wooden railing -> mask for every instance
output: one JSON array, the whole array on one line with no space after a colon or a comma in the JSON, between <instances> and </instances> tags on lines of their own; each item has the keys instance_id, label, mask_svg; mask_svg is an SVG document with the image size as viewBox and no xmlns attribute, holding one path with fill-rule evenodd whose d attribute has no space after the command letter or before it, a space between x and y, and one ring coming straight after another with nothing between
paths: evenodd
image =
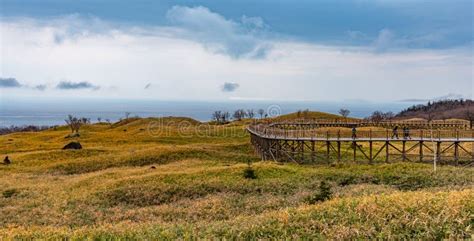
<instances>
[{"instance_id":1,"label":"wooden railing","mask_svg":"<svg viewBox=\"0 0 474 241\"><path fill-rule=\"evenodd\" d=\"M463 120L435 120L431 121L423 120L386 120L382 121L362 120L340 119L329 120L327 119L296 119L298 120L286 121L282 121L278 122L270 123L271 126L286 126L309 125L315 125L338 126L394 126L429 127L437 128L442 127L448 127L460 129L466 129L470 127L469 121Z\"/></svg>"},{"instance_id":2,"label":"wooden railing","mask_svg":"<svg viewBox=\"0 0 474 241\"><path fill-rule=\"evenodd\" d=\"M389 130L383 131L361 130L357 130L353 132L350 130L335 130L327 131L315 129L283 129L276 126L261 124L253 125L247 127L249 131L262 137L268 138L291 139L337 139L358 139L370 140L374 139L399 140L449 140L470 141L474 141L474 130L409 130L408 132L404 132L401 128L396 132Z\"/></svg>"}]
</instances>

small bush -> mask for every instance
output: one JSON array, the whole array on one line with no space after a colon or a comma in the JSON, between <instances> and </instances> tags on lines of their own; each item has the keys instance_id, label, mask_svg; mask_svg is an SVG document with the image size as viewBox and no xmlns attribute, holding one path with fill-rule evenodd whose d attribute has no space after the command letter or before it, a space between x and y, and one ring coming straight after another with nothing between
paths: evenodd
<instances>
[{"instance_id":1,"label":"small bush","mask_svg":"<svg viewBox=\"0 0 474 241\"><path fill-rule=\"evenodd\" d=\"M4 191L3 190L2 194L4 198L10 198L19 192L18 191L17 189L8 189Z\"/></svg>"},{"instance_id":2,"label":"small bush","mask_svg":"<svg viewBox=\"0 0 474 241\"><path fill-rule=\"evenodd\" d=\"M332 196L331 188L329 184L326 181L322 181L319 186L319 188L318 192L308 197L307 198L306 202L309 204L315 204L315 203L324 201L329 200Z\"/></svg>"},{"instance_id":3,"label":"small bush","mask_svg":"<svg viewBox=\"0 0 474 241\"><path fill-rule=\"evenodd\" d=\"M244 171L243 176L244 174L244 178L249 179L256 179L257 177L254 170L253 169L251 165L251 161L249 160L247 163L247 167Z\"/></svg>"},{"instance_id":4,"label":"small bush","mask_svg":"<svg viewBox=\"0 0 474 241\"><path fill-rule=\"evenodd\" d=\"M341 186L345 186L353 184L357 183L356 182L356 178L353 176L347 176L349 177L344 177L339 181L339 185Z\"/></svg>"},{"instance_id":5,"label":"small bush","mask_svg":"<svg viewBox=\"0 0 474 241\"><path fill-rule=\"evenodd\" d=\"M257 177L255 173L255 172L252 167L247 167L244 171L244 178L249 179L256 179Z\"/></svg>"}]
</instances>

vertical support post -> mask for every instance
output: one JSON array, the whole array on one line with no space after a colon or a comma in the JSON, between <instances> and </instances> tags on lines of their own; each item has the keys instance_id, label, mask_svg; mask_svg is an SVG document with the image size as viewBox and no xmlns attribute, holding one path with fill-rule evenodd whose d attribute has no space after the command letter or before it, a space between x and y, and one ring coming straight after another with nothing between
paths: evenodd
<instances>
[{"instance_id":1,"label":"vertical support post","mask_svg":"<svg viewBox=\"0 0 474 241\"><path fill-rule=\"evenodd\" d=\"M341 141L338 140L337 143L337 159L339 163L341 160Z\"/></svg>"},{"instance_id":2,"label":"vertical support post","mask_svg":"<svg viewBox=\"0 0 474 241\"><path fill-rule=\"evenodd\" d=\"M406 161L406 141L404 141L406 140L402 141L402 160L405 161Z\"/></svg>"},{"instance_id":3,"label":"vertical support post","mask_svg":"<svg viewBox=\"0 0 474 241\"><path fill-rule=\"evenodd\" d=\"M436 151L436 161L441 161L441 142L439 141L437 141L437 145L435 146L437 146Z\"/></svg>"},{"instance_id":4,"label":"vertical support post","mask_svg":"<svg viewBox=\"0 0 474 241\"><path fill-rule=\"evenodd\" d=\"M454 158L457 166L459 163L459 142L455 142L454 145Z\"/></svg>"},{"instance_id":5,"label":"vertical support post","mask_svg":"<svg viewBox=\"0 0 474 241\"><path fill-rule=\"evenodd\" d=\"M301 161L304 162L304 144L305 146L304 141L305 140L301 141L300 142L300 149Z\"/></svg>"},{"instance_id":6,"label":"vertical support post","mask_svg":"<svg viewBox=\"0 0 474 241\"><path fill-rule=\"evenodd\" d=\"M424 155L423 151L423 147L424 143L422 139L419 143L419 161L422 162L423 162L423 155Z\"/></svg>"},{"instance_id":7,"label":"vertical support post","mask_svg":"<svg viewBox=\"0 0 474 241\"><path fill-rule=\"evenodd\" d=\"M311 141L311 158L312 162L315 162L316 161L315 146L315 141L313 141L315 140Z\"/></svg>"},{"instance_id":8,"label":"vertical support post","mask_svg":"<svg viewBox=\"0 0 474 241\"><path fill-rule=\"evenodd\" d=\"M330 162L330 142L328 141L326 141L326 159L329 164Z\"/></svg>"},{"instance_id":9,"label":"vertical support post","mask_svg":"<svg viewBox=\"0 0 474 241\"><path fill-rule=\"evenodd\" d=\"M369 164L373 164L373 142L371 141L369 141Z\"/></svg>"},{"instance_id":10,"label":"vertical support post","mask_svg":"<svg viewBox=\"0 0 474 241\"><path fill-rule=\"evenodd\" d=\"M356 162L356 161L357 156L356 158L357 151L357 142L355 141L353 141L353 161Z\"/></svg>"},{"instance_id":11,"label":"vertical support post","mask_svg":"<svg viewBox=\"0 0 474 241\"><path fill-rule=\"evenodd\" d=\"M386 163L389 163L389 141L386 141L385 145L386 153L386 161L385 159Z\"/></svg>"},{"instance_id":12,"label":"vertical support post","mask_svg":"<svg viewBox=\"0 0 474 241\"><path fill-rule=\"evenodd\" d=\"M295 141L292 141L291 146L291 156L294 160L295 158L295 151L296 153L295 146Z\"/></svg>"}]
</instances>

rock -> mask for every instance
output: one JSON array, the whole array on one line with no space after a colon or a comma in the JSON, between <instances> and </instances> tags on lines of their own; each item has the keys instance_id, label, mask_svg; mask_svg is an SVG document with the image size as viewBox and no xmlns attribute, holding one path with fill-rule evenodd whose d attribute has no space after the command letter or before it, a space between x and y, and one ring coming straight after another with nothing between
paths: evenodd
<instances>
[{"instance_id":1,"label":"rock","mask_svg":"<svg viewBox=\"0 0 474 241\"><path fill-rule=\"evenodd\" d=\"M82 149L82 145L78 142L70 142L70 143L66 145L62 148L63 150L70 149L76 149L74 150Z\"/></svg>"},{"instance_id":2,"label":"rock","mask_svg":"<svg viewBox=\"0 0 474 241\"><path fill-rule=\"evenodd\" d=\"M151 166L150 169L156 169L156 167L155 166Z\"/></svg>"},{"instance_id":3,"label":"rock","mask_svg":"<svg viewBox=\"0 0 474 241\"><path fill-rule=\"evenodd\" d=\"M12 164L11 163L11 162L8 156L7 155L4 159L3 163L6 165Z\"/></svg>"}]
</instances>

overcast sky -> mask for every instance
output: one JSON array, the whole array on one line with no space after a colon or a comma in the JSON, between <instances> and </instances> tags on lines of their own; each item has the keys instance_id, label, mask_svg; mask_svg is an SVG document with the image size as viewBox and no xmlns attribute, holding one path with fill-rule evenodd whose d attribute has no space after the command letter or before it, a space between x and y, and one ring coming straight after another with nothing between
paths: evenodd
<instances>
[{"instance_id":1,"label":"overcast sky","mask_svg":"<svg viewBox=\"0 0 474 241\"><path fill-rule=\"evenodd\" d=\"M400 0L375 0L277 1L273 0L203 1L72 1L65 0L21 1L1 0L1 27L0 92L3 97L17 98L41 96L67 98L72 96L89 97L176 100L356 100L387 101L429 99L443 96L473 98L473 5L471 0L434 1Z\"/></svg>"}]
</instances>

